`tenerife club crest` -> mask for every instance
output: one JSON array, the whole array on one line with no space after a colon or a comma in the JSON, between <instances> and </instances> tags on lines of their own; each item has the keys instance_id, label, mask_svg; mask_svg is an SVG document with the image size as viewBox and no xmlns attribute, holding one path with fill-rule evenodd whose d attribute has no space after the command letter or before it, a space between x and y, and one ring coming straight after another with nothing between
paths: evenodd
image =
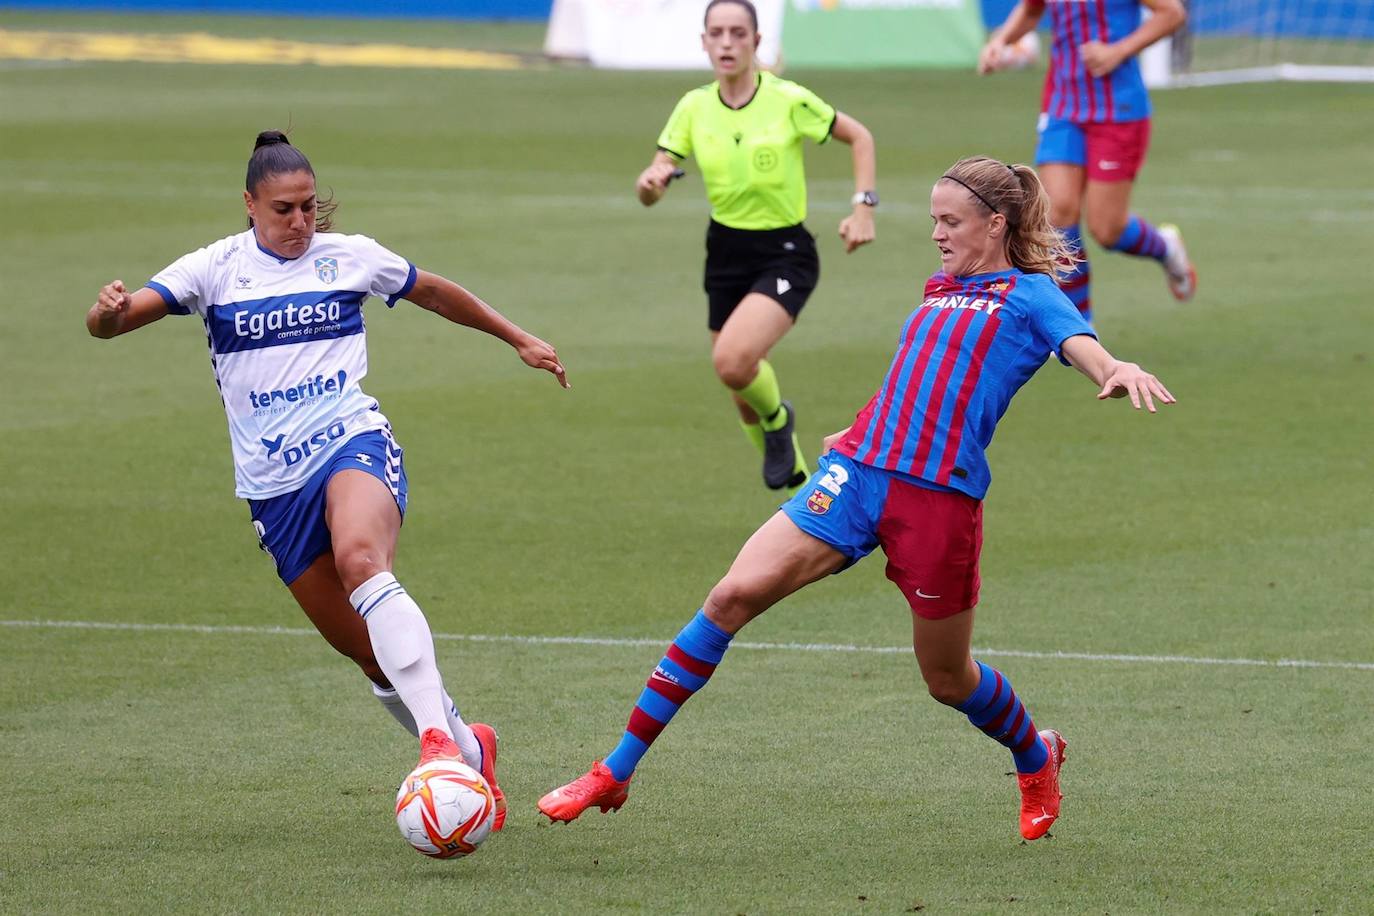
<instances>
[{"instance_id":1,"label":"tenerife club crest","mask_svg":"<svg viewBox=\"0 0 1374 916\"><path fill-rule=\"evenodd\" d=\"M331 284L337 279L338 271L338 263L336 258L330 257L322 257L315 259L314 263L315 271L320 281L326 284Z\"/></svg>"}]
</instances>

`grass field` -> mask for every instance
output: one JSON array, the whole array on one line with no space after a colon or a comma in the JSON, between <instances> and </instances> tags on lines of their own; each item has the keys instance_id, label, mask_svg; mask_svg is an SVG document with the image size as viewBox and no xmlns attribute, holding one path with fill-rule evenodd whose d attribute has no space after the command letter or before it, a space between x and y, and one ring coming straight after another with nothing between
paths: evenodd
<instances>
[{"instance_id":1,"label":"grass field","mask_svg":"<svg viewBox=\"0 0 1374 916\"><path fill-rule=\"evenodd\" d=\"M699 279L706 206L695 171L647 213L630 190L675 99L705 75L612 73L540 66L508 73L127 64L35 65L0 63L0 256L6 281L0 498L0 912L1369 912L1374 716L1374 494L1370 442L1374 323L1361 267L1374 246L1374 176L1368 168L1374 90L1359 86L1259 85L1161 94L1137 210L1184 226L1202 277L1196 303L1173 304L1155 265L1092 251L1098 326L1108 347L1157 371L1181 401L1159 417L1137 416L1070 371L1048 367L1021 395L994 442L977 647L1013 678L1041 725L1060 728L1071 743L1064 812L1051 840L1020 844L1007 756L926 695L909 654L907 610L875 559L792 598L760 620L646 758L624 811L552 829L533 802L612 747L648 668L773 505L709 366ZM510 825L470 860L439 864L416 855L397 837L389 806L415 753L350 664L330 652L278 584L233 493L229 451L199 324L169 320L114 343L87 338L81 319L103 281L140 282L187 250L239 229L243 167L257 130L287 125L341 202L338 222L462 282L559 347L574 387L565 393L499 345L412 308L369 307L372 393L406 445L412 500L397 571L430 616L448 685L466 714L500 728ZM964 73L789 73L873 128L879 142L879 242L846 258L833 234L850 191L846 150L810 150L811 227L821 238L823 283L774 360L809 445L849 422L882 376L898 326L936 260L928 240L928 186L959 155L1030 157L1038 75L980 81ZM528 52L539 45L530 26L0 15L0 29L194 31L340 41L385 39Z\"/></svg>"}]
</instances>

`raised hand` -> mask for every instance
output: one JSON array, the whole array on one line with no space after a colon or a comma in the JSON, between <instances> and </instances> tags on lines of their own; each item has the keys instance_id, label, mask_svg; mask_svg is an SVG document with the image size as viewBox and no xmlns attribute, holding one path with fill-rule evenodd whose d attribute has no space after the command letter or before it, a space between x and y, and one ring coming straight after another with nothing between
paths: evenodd
<instances>
[{"instance_id":1,"label":"raised hand","mask_svg":"<svg viewBox=\"0 0 1374 916\"><path fill-rule=\"evenodd\" d=\"M115 280L101 288L93 308L99 318L103 320L118 319L127 313L132 303L132 297L121 280Z\"/></svg>"}]
</instances>

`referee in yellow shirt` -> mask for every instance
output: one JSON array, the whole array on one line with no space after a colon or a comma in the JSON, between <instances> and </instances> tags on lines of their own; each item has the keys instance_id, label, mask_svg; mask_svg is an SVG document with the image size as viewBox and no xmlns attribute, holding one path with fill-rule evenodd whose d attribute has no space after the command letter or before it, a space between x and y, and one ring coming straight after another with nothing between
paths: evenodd
<instances>
[{"instance_id":1,"label":"referee in yellow shirt","mask_svg":"<svg viewBox=\"0 0 1374 916\"><path fill-rule=\"evenodd\" d=\"M756 10L750 0L712 0L706 7L703 38L717 81L688 92L676 106L659 139L657 154L635 183L639 200L647 207L660 200L684 159L695 155L712 205L704 283L708 298L713 362L719 378L732 392L746 433L763 454L764 483L773 490L800 486L809 473L795 436L795 411L782 398L775 373L765 357L793 324L819 279L819 263L814 239L804 225L806 198L802 145L803 137L822 144L832 136L851 146L855 186L853 212L839 223L839 234L848 253L874 239L873 210L876 206L874 141L870 132L857 120L840 112L803 87L760 70L754 57L760 40Z\"/></svg>"}]
</instances>

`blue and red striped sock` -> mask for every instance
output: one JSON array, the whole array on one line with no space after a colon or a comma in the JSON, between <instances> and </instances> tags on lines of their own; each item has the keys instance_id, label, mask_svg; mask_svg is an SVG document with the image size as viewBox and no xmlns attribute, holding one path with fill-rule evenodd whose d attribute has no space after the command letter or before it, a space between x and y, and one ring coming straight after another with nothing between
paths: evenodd
<instances>
[{"instance_id":1,"label":"blue and red striped sock","mask_svg":"<svg viewBox=\"0 0 1374 916\"><path fill-rule=\"evenodd\" d=\"M1126 226L1121 235L1111 249L1135 256L1146 257L1161 261L1166 257L1167 244L1164 238L1152 224L1133 214L1129 218Z\"/></svg>"},{"instance_id":2,"label":"blue and red striped sock","mask_svg":"<svg viewBox=\"0 0 1374 916\"><path fill-rule=\"evenodd\" d=\"M1061 290L1079 310L1086 320L1091 321L1090 281L1091 277L1089 264L1078 224L1058 229L1071 251L1081 259L1072 265L1069 270L1058 275L1057 281Z\"/></svg>"},{"instance_id":3,"label":"blue and red striped sock","mask_svg":"<svg viewBox=\"0 0 1374 916\"><path fill-rule=\"evenodd\" d=\"M692 620L682 629L652 673L631 714L625 733L617 747L603 761L616 779L622 781L629 778L648 749L683 703L707 682L729 646L732 635L713 624L700 609Z\"/></svg>"},{"instance_id":4,"label":"blue and red striped sock","mask_svg":"<svg viewBox=\"0 0 1374 916\"><path fill-rule=\"evenodd\" d=\"M1011 750L1017 771L1021 773L1038 773L1048 759L1048 750L1040 738L1028 712L1008 681L1000 672L978 661L981 676L980 683L968 699L956 707L968 716L970 722L1002 745Z\"/></svg>"}]
</instances>

